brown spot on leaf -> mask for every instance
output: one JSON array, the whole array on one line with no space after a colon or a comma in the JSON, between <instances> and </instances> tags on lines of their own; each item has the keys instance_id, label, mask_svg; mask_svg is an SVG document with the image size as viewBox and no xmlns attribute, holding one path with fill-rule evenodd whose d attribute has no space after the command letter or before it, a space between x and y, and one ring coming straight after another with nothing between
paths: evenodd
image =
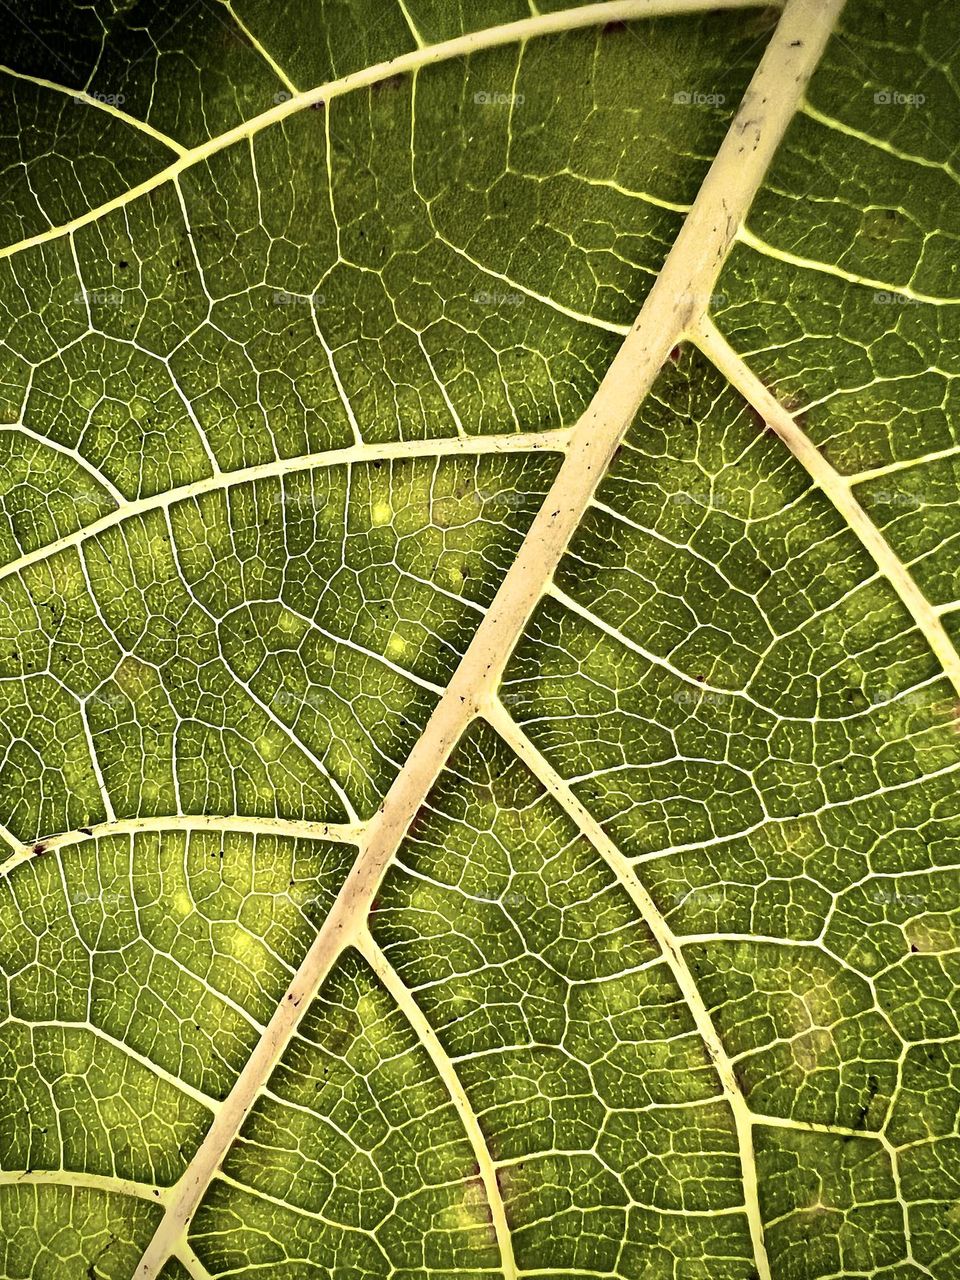
<instances>
[{"instance_id":1,"label":"brown spot on leaf","mask_svg":"<svg viewBox=\"0 0 960 1280\"><path fill-rule=\"evenodd\" d=\"M395 74L377 82L372 85L372 92L379 95L385 92L395 91L401 87L405 82L405 77L400 74Z\"/></svg>"}]
</instances>

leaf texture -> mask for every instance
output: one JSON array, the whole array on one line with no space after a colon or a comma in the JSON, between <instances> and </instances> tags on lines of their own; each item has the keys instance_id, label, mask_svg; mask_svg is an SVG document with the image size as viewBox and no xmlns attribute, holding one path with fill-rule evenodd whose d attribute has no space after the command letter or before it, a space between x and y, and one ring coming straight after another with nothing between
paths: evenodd
<instances>
[{"instance_id":1,"label":"leaf texture","mask_svg":"<svg viewBox=\"0 0 960 1280\"><path fill-rule=\"evenodd\" d=\"M958 1270L958 722L956 346L957 14L947 3L788 0L783 9L692 0L606 0L582 6L424 0L78 6L34 0L17 16L4 69L0 230L0 907L0 1267L1 1280L597 1280L952 1280Z\"/></svg>"}]
</instances>

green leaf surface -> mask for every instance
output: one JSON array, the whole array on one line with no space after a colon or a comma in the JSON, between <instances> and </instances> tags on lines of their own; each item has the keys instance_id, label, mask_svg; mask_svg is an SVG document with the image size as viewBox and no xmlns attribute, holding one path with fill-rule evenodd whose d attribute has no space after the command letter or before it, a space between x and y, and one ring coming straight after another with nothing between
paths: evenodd
<instances>
[{"instance_id":1,"label":"green leaf surface","mask_svg":"<svg viewBox=\"0 0 960 1280\"><path fill-rule=\"evenodd\" d=\"M783 9L695 0L600 0L584 6L472 0L218 0L101 6L32 0L17 9L0 78L0 1053L0 1280L954 1280L960 1270L960 809L957 365L958 17L949 3L789 0Z\"/></svg>"}]
</instances>

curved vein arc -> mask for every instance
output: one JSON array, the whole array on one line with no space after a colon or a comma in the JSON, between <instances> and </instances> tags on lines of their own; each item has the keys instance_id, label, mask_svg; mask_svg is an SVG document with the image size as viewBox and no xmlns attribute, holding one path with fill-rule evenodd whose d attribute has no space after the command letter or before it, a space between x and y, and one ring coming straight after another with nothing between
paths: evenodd
<instances>
[{"instance_id":1,"label":"curved vein arc","mask_svg":"<svg viewBox=\"0 0 960 1280\"><path fill-rule=\"evenodd\" d=\"M92 522L53 542L37 548L0 567L0 580L53 556L129 519L156 510L164 511L183 501L237 485L328 467L359 465L372 462L531 452L564 452L572 431L567 428L553 431L504 435L414 440L359 444L269 462L209 476L148 497L132 500Z\"/></svg>"},{"instance_id":2,"label":"curved vein arc","mask_svg":"<svg viewBox=\"0 0 960 1280\"><path fill-rule=\"evenodd\" d=\"M690 338L736 390L758 411L807 471L811 478L833 504L894 590L932 650L956 692L960 695L960 655L951 640L936 609L926 598L892 547L855 497L850 481L833 467L804 432L790 413L766 387L710 320L704 318Z\"/></svg>"},{"instance_id":3,"label":"curved vein arc","mask_svg":"<svg viewBox=\"0 0 960 1280\"><path fill-rule=\"evenodd\" d=\"M231 0L220 0L235 25L256 52L270 68L290 93L294 94L298 93L297 87L290 77L243 20L236 11Z\"/></svg>"},{"instance_id":4,"label":"curved vein arc","mask_svg":"<svg viewBox=\"0 0 960 1280\"><path fill-rule=\"evenodd\" d=\"M0 1186L58 1186L74 1189L90 1190L146 1200L155 1204L165 1204L168 1189L155 1185L121 1177L60 1169L31 1169L27 1170L0 1170Z\"/></svg>"},{"instance_id":5,"label":"curved vein arc","mask_svg":"<svg viewBox=\"0 0 960 1280\"><path fill-rule=\"evenodd\" d=\"M753 1118L737 1079L733 1063L725 1048L676 937L630 863L565 782L507 712L496 698L484 712L485 719L540 782L610 867L619 883L634 904L658 946L688 1009L715 1070L735 1124L744 1186L745 1210L753 1246L756 1269L760 1280L773 1280L766 1251L759 1199L759 1185L752 1133Z\"/></svg>"},{"instance_id":6,"label":"curved vein arc","mask_svg":"<svg viewBox=\"0 0 960 1280\"><path fill-rule=\"evenodd\" d=\"M22 421L13 423L0 423L0 433L7 434L19 433L45 449L49 449L67 458L85 472L88 477L118 505L123 504L125 500L123 495L104 474L92 465L78 450L65 445L28 427Z\"/></svg>"},{"instance_id":7,"label":"curved vein arc","mask_svg":"<svg viewBox=\"0 0 960 1280\"><path fill-rule=\"evenodd\" d=\"M244 833L254 836L268 835L325 840L337 843L360 843L365 824L338 824L305 820L235 815L184 815L176 814L106 821L84 828L49 836L25 845L16 840L16 851L0 863L0 879L22 863L31 860L40 851L41 856L90 840L151 833L186 832Z\"/></svg>"},{"instance_id":8,"label":"curved vein arc","mask_svg":"<svg viewBox=\"0 0 960 1280\"><path fill-rule=\"evenodd\" d=\"M10 1014L0 1026L15 1025L24 1027L31 1031L38 1029L47 1030L76 1030L88 1034L94 1039L145 1070L213 1114L217 1114L221 1104L218 1098L191 1084L135 1048L89 1021L69 1020L46 1018L28 1018Z\"/></svg>"},{"instance_id":9,"label":"curved vein arc","mask_svg":"<svg viewBox=\"0 0 960 1280\"><path fill-rule=\"evenodd\" d=\"M896 159L944 173L960 184L960 174L947 162L932 160L917 153L908 152L896 147L887 140L872 135L820 110L807 101L802 107L803 114L826 128L857 140Z\"/></svg>"},{"instance_id":10,"label":"curved vein arc","mask_svg":"<svg viewBox=\"0 0 960 1280\"><path fill-rule=\"evenodd\" d=\"M461 735L493 695L508 660L570 542L615 451L673 347L705 309L707 297L820 58L842 8L844 0L787 0L787 5L688 216L641 311L573 433L556 478L448 686L371 823L357 857L329 913L257 1045L213 1121L136 1270L133 1280L155 1280L170 1254L185 1237L194 1214L225 1155L338 956L359 937L384 874Z\"/></svg>"},{"instance_id":11,"label":"curved vein arc","mask_svg":"<svg viewBox=\"0 0 960 1280\"><path fill-rule=\"evenodd\" d=\"M711 10L770 6L769 0L600 0L571 9L547 13L473 32L403 54L293 96L257 116L183 153L177 160L130 189L75 218L0 249L0 259L53 240L88 225L174 179L188 169L232 145L316 103L324 103L336 97L430 65L509 44L612 22L659 16L690 14Z\"/></svg>"},{"instance_id":12,"label":"curved vein arc","mask_svg":"<svg viewBox=\"0 0 960 1280\"><path fill-rule=\"evenodd\" d=\"M504 1280L517 1280L518 1273L504 1204L499 1188L495 1166L478 1120L454 1065L444 1049L434 1029L368 929L363 929L354 945L391 997L415 1033L438 1073L456 1109L474 1154L484 1186L496 1236L500 1250Z\"/></svg>"},{"instance_id":13,"label":"curved vein arc","mask_svg":"<svg viewBox=\"0 0 960 1280\"><path fill-rule=\"evenodd\" d=\"M5 65L0 65L0 74L6 74L13 78L69 97L78 103L94 107L118 119L128 126L142 132L180 157L187 155L188 151L184 146L168 135L158 130L146 122L125 112L116 104L110 102L104 97L99 97L84 90L71 88L65 85L41 77L25 74Z\"/></svg>"},{"instance_id":14,"label":"curved vein arc","mask_svg":"<svg viewBox=\"0 0 960 1280\"><path fill-rule=\"evenodd\" d=\"M960 297L944 297L931 295L915 289L908 283L898 284L862 275L822 260L814 259L780 248L764 240L744 226L738 236L740 242L759 254L789 265L836 278L852 284L874 289L878 292L901 296L905 299L935 306L948 307L960 305Z\"/></svg>"}]
</instances>

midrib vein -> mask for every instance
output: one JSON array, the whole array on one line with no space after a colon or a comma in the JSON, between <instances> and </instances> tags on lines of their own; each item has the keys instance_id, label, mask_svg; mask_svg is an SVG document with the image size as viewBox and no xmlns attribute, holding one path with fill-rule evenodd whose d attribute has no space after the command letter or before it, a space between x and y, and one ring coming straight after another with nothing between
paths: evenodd
<instances>
[{"instance_id":1,"label":"midrib vein","mask_svg":"<svg viewBox=\"0 0 960 1280\"><path fill-rule=\"evenodd\" d=\"M157 510L166 510L184 501L244 484L314 470L379 462L544 452L563 452L570 435L569 428L552 431L490 436L464 437L359 444L278 460L212 475L145 498L133 500L53 542L39 547L0 567L0 581L135 517Z\"/></svg>"},{"instance_id":2,"label":"midrib vein","mask_svg":"<svg viewBox=\"0 0 960 1280\"><path fill-rule=\"evenodd\" d=\"M767 388L710 320L703 318L691 339L737 391L756 409L798 460L845 521L894 590L933 652L956 692L960 695L960 658L935 607L928 601L904 564L854 495L850 480L835 469L819 451L790 413Z\"/></svg>"},{"instance_id":3,"label":"midrib vein","mask_svg":"<svg viewBox=\"0 0 960 1280\"><path fill-rule=\"evenodd\" d=\"M504 1280L517 1280L518 1273L503 1201L500 1193L495 1167L479 1122L453 1064L432 1027L415 1000L368 930L364 928L354 944L408 1022L433 1064L454 1105L471 1146L478 1166L500 1251Z\"/></svg>"},{"instance_id":4,"label":"midrib vein","mask_svg":"<svg viewBox=\"0 0 960 1280\"><path fill-rule=\"evenodd\" d=\"M504 667L537 602L542 598L611 458L670 351L700 317L713 284L824 49L844 0L790 0L745 94L744 99L644 306L569 440L566 455L553 484L451 680L369 827L361 849L328 915L259 1042L212 1123L135 1272L135 1280L153 1280L185 1234L194 1213L223 1158L298 1027L300 1020L345 946L357 942L384 873L460 736L495 692ZM759 1280L771 1280L762 1239L754 1242Z\"/></svg>"},{"instance_id":5,"label":"midrib vein","mask_svg":"<svg viewBox=\"0 0 960 1280\"><path fill-rule=\"evenodd\" d=\"M758 1272L762 1280L770 1280L771 1274L764 1244L763 1224L759 1205L758 1180L752 1132L753 1119L736 1077L734 1066L721 1039L678 942L652 898L621 851L497 700L485 710L485 718L521 761L525 764L609 866L621 886L631 899L658 946L689 1011L699 1036L712 1062L735 1124L744 1186L744 1203Z\"/></svg>"},{"instance_id":6,"label":"midrib vein","mask_svg":"<svg viewBox=\"0 0 960 1280\"><path fill-rule=\"evenodd\" d=\"M135 186L75 218L0 249L0 259L80 230L179 176L187 170L228 147L318 102L324 103L348 93L436 64L509 44L612 22L666 15L688 14L709 10L770 7L769 0L602 0L594 3L494 26L399 55L300 93L196 147L184 150L173 140L154 134L158 140L182 152L175 161ZM47 88L69 91L51 82L43 82ZM150 133L150 128L139 121L138 127ZM133 119L115 111L131 125Z\"/></svg>"}]
</instances>

